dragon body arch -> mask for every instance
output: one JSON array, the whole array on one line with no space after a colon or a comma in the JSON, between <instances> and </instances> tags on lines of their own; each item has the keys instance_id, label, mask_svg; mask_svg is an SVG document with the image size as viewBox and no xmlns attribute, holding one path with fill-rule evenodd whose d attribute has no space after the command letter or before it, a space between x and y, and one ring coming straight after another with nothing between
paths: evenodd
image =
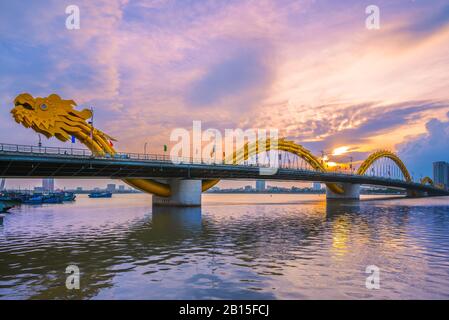
<instances>
[{"instance_id":1,"label":"dragon body arch","mask_svg":"<svg viewBox=\"0 0 449 320\"><path fill-rule=\"evenodd\" d=\"M433 180L430 177L426 176L420 180L421 184L425 185L426 184L433 186L435 185Z\"/></svg>"},{"instance_id":2,"label":"dragon body arch","mask_svg":"<svg viewBox=\"0 0 449 320\"><path fill-rule=\"evenodd\" d=\"M362 175L366 173L371 165L376 161L379 159L383 158L387 158L393 161L398 167L404 176L404 177L407 182L411 182L413 180L412 179L405 165L402 161L397 155L390 151L384 150L380 150L382 151L377 151L373 153L365 160L363 162L359 168L357 172L358 175Z\"/></svg>"}]
</instances>

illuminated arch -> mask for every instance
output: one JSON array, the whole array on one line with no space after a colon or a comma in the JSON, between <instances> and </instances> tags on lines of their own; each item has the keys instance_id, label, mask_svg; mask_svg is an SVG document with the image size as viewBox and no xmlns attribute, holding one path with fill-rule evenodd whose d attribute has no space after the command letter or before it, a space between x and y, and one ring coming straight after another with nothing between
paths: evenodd
<instances>
[{"instance_id":1,"label":"illuminated arch","mask_svg":"<svg viewBox=\"0 0 449 320\"><path fill-rule=\"evenodd\" d=\"M229 157L224 161L227 163L236 165L246 160L251 156L257 155L262 152L267 152L271 150L275 150L287 152L296 155L304 160L314 169L321 172L326 172L325 168L319 159L314 156L311 152L302 146L294 142L283 139L280 139L272 144L270 138L263 141L258 141L250 143L246 143L243 148L234 152L231 157ZM335 193L341 194L345 192L339 185L332 183L326 183L326 186ZM215 179L211 180L203 180L203 191L205 191L219 182L219 179ZM264 148L259 148L259 144L265 144Z\"/></svg>"},{"instance_id":2,"label":"illuminated arch","mask_svg":"<svg viewBox=\"0 0 449 320\"><path fill-rule=\"evenodd\" d=\"M358 175L362 175L366 173L370 166L377 160L381 158L386 158L390 159L397 165L404 176L406 181L408 182L412 181L411 177L406 167L400 158L395 154L389 151L383 150L372 153L363 163L362 163L357 172Z\"/></svg>"},{"instance_id":3,"label":"illuminated arch","mask_svg":"<svg viewBox=\"0 0 449 320\"><path fill-rule=\"evenodd\" d=\"M426 176L427 177L422 178L420 182L425 185L426 184L430 184L428 185L434 186L434 182L430 177Z\"/></svg>"}]
</instances>

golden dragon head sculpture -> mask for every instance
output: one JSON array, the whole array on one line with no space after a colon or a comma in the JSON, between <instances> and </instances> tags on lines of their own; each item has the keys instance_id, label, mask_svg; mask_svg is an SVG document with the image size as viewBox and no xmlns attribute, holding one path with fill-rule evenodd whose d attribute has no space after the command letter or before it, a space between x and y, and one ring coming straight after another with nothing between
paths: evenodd
<instances>
[{"instance_id":1,"label":"golden dragon head sculpture","mask_svg":"<svg viewBox=\"0 0 449 320\"><path fill-rule=\"evenodd\" d=\"M17 96L14 101L14 107L11 112L16 122L27 128L31 128L37 132L42 134L49 138L53 136L62 141L68 141L72 135L88 147L94 154L99 155L109 154L114 155L115 151L112 147L110 141L115 141L115 139L95 128L89 123L85 121L92 117L92 112L87 109L79 111L75 109L76 103L72 100L63 100L58 94L52 94L47 97L34 97L26 92Z\"/></svg>"}]
</instances>

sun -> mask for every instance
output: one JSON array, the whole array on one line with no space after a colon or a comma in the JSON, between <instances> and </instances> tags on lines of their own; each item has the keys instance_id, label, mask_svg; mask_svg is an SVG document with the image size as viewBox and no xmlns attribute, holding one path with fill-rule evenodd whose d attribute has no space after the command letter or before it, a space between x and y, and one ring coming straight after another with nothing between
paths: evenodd
<instances>
[{"instance_id":1,"label":"sun","mask_svg":"<svg viewBox=\"0 0 449 320\"><path fill-rule=\"evenodd\" d=\"M333 150L332 153L333 156L338 156L348 152L350 147L348 146L340 146L342 147L338 147Z\"/></svg>"}]
</instances>

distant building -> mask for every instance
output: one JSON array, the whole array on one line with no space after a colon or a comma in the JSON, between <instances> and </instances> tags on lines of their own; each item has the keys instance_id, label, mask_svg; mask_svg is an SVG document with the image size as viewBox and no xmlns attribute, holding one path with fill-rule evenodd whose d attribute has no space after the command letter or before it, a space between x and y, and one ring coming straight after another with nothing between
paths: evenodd
<instances>
[{"instance_id":1,"label":"distant building","mask_svg":"<svg viewBox=\"0 0 449 320\"><path fill-rule=\"evenodd\" d=\"M252 187L248 185L244 187L244 190L247 191L251 191L252 189Z\"/></svg>"},{"instance_id":2,"label":"distant building","mask_svg":"<svg viewBox=\"0 0 449 320\"><path fill-rule=\"evenodd\" d=\"M114 184L107 184L106 190L110 192L115 192L116 188L116 185Z\"/></svg>"},{"instance_id":3,"label":"distant building","mask_svg":"<svg viewBox=\"0 0 449 320\"><path fill-rule=\"evenodd\" d=\"M434 183L438 185L442 185L446 188L448 188L449 186L449 163L443 161L433 162L433 179Z\"/></svg>"},{"instance_id":4,"label":"distant building","mask_svg":"<svg viewBox=\"0 0 449 320\"><path fill-rule=\"evenodd\" d=\"M42 187L34 187L33 191L36 192L40 192L47 191Z\"/></svg>"},{"instance_id":5,"label":"distant building","mask_svg":"<svg viewBox=\"0 0 449 320\"><path fill-rule=\"evenodd\" d=\"M266 183L265 180L256 180L256 191L265 191L266 187Z\"/></svg>"},{"instance_id":6,"label":"distant building","mask_svg":"<svg viewBox=\"0 0 449 320\"><path fill-rule=\"evenodd\" d=\"M54 190L54 179L52 178L45 178L47 179L43 179L42 183L42 187L43 191L49 192L53 192Z\"/></svg>"},{"instance_id":7,"label":"distant building","mask_svg":"<svg viewBox=\"0 0 449 320\"><path fill-rule=\"evenodd\" d=\"M77 186L76 191L81 191L84 189L82 187L78 187Z\"/></svg>"},{"instance_id":8,"label":"distant building","mask_svg":"<svg viewBox=\"0 0 449 320\"><path fill-rule=\"evenodd\" d=\"M322 187L320 182L313 182L312 185L312 189L315 191L319 191L323 188Z\"/></svg>"},{"instance_id":9,"label":"distant building","mask_svg":"<svg viewBox=\"0 0 449 320\"><path fill-rule=\"evenodd\" d=\"M125 190L125 186L123 185L119 185L119 186L118 188L119 192L124 192Z\"/></svg>"}]
</instances>

